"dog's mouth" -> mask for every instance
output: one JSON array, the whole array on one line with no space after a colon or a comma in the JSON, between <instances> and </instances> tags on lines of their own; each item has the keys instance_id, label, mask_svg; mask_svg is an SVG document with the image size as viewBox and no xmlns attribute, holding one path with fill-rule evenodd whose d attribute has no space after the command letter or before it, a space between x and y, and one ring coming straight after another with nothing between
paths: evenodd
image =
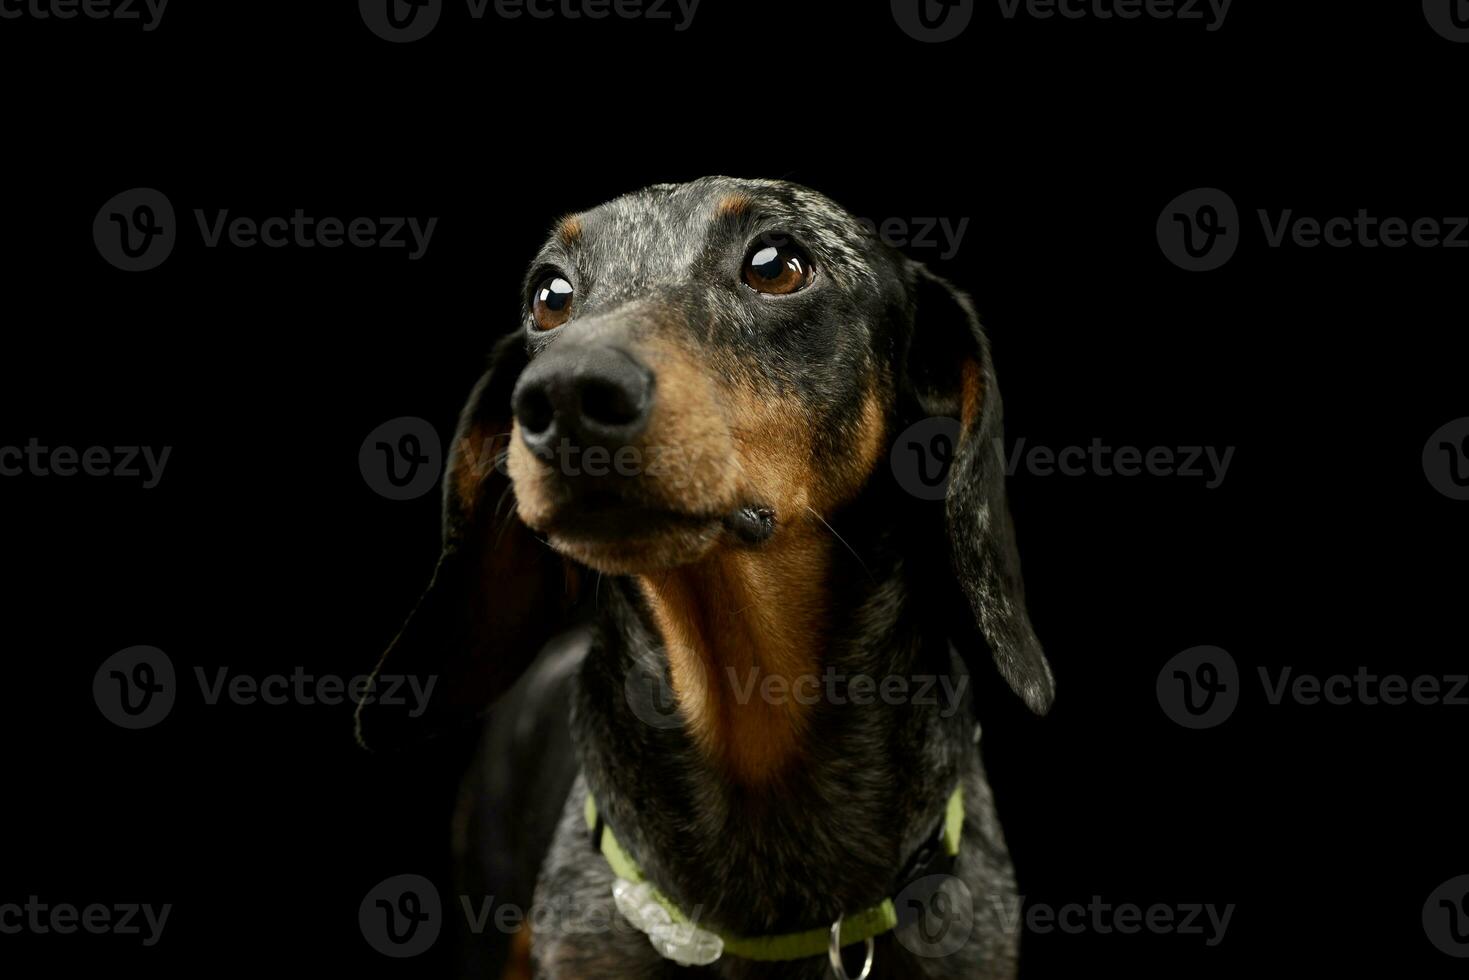
<instances>
[{"instance_id":1,"label":"dog's mouth","mask_svg":"<svg viewBox=\"0 0 1469 980\"><path fill-rule=\"evenodd\" d=\"M591 543L603 542L634 541L658 536L672 532L694 530L719 521L718 516L642 504L612 492L585 493L565 502L545 521L542 529L551 536Z\"/></svg>"},{"instance_id":2,"label":"dog's mouth","mask_svg":"<svg viewBox=\"0 0 1469 980\"><path fill-rule=\"evenodd\" d=\"M760 544L775 532L774 510L761 504L747 504L721 511L692 511L642 503L612 491L578 494L564 501L538 524L553 548L597 570L617 574L641 573L695 562L723 541L737 545L751 546Z\"/></svg>"}]
</instances>

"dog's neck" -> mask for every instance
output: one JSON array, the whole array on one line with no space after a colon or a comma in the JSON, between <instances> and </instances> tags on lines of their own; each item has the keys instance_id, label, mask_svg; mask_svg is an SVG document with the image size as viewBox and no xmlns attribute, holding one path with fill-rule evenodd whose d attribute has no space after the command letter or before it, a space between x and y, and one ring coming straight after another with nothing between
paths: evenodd
<instances>
[{"instance_id":1,"label":"dog's neck","mask_svg":"<svg viewBox=\"0 0 1469 980\"><path fill-rule=\"evenodd\" d=\"M831 629L831 589L832 535L824 529L806 524L791 527L759 550L721 550L696 564L638 580L666 653L674 695L700 752L736 784L756 788L771 783L799 761Z\"/></svg>"},{"instance_id":2,"label":"dog's neck","mask_svg":"<svg viewBox=\"0 0 1469 980\"><path fill-rule=\"evenodd\" d=\"M939 705L928 698L855 697L848 681L949 676L958 666L897 554L892 534L886 546L872 541L876 520L867 513L842 525L842 541L819 523L804 534L653 577L629 580L601 607L609 620L607 653L587 661L575 716L587 782L610 824L664 893L691 910L701 903L719 925L750 935L807 927L886 897L902 861L920 842L962 774L975 763L967 704ZM678 724L650 722L638 672L665 666L678 710Z\"/></svg>"}]
</instances>

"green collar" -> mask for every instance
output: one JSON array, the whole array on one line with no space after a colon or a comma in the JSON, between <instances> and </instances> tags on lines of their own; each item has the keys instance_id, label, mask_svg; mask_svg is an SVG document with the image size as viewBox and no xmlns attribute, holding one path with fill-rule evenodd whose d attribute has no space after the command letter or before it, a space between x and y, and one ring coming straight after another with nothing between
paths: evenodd
<instances>
[{"instance_id":1,"label":"green collar","mask_svg":"<svg viewBox=\"0 0 1469 980\"><path fill-rule=\"evenodd\" d=\"M832 926L825 926L807 931L760 937L737 937L715 932L723 944L723 953L745 959L764 962L788 961L827 954L832 940ZM598 848L616 877L635 884L645 884L646 880L641 868L622 848L610 827L600 820L595 800L588 791L585 807L586 824L594 846ZM877 904L842 918L839 924L842 945L870 940L893 929L899 921L893 898L888 898ZM962 787L956 787L948 800L941 831L943 848L949 858L958 856L964 818ZM647 883L651 895L677 925L699 927L659 890Z\"/></svg>"}]
</instances>

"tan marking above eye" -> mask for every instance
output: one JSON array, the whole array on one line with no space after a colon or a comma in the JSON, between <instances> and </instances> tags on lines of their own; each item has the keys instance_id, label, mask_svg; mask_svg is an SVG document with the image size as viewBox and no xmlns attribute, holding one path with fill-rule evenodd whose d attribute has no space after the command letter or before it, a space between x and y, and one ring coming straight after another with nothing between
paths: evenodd
<instances>
[{"instance_id":1,"label":"tan marking above eye","mask_svg":"<svg viewBox=\"0 0 1469 980\"><path fill-rule=\"evenodd\" d=\"M787 295L803 288L811 281L813 269L811 262L803 250L791 243L776 244L755 243L746 259L742 271L743 281L751 288L761 293L773 295Z\"/></svg>"},{"instance_id":2,"label":"tan marking above eye","mask_svg":"<svg viewBox=\"0 0 1469 980\"><path fill-rule=\"evenodd\" d=\"M579 241L583 232L583 225L580 217L576 215L569 215L558 224L557 231L557 237L563 245L570 246Z\"/></svg>"},{"instance_id":3,"label":"tan marking above eye","mask_svg":"<svg viewBox=\"0 0 1469 980\"><path fill-rule=\"evenodd\" d=\"M716 214L729 217L736 217L747 213L752 207L754 202L747 194L737 192L728 195L721 199L716 209Z\"/></svg>"},{"instance_id":4,"label":"tan marking above eye","mask_svg":"<svg viewBox=\"0 0 1469 980\"><path fill-rule=\"evenodd\" d=\"M561 326L571 317L574 300L574 290L570 283L562 276L553 274L546 277L536 289L533 298L533 316L537 329L545 331Z\"/></svg>"}]
</instances>

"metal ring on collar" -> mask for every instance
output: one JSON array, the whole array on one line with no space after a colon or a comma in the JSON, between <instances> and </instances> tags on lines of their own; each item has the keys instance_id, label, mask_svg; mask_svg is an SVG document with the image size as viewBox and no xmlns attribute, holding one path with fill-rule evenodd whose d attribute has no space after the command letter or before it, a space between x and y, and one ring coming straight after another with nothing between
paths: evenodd
<instances>
[{"instance_id":1,"label":"metal ring on collar","mask_svg":"<svg viewBox=\"0 0 1469 980\"><path fill-rule=\"evenodd\" d=\"M841 957L841 943L840 938L842 921L840 917L831 927L829 946L829 960L835 976L838 980L867 980L872 971L875 949L875 941L871 936L865 940L866 948L865 961L859 975L855 978L848 976Z\"/></svg>"}]
</instances>

